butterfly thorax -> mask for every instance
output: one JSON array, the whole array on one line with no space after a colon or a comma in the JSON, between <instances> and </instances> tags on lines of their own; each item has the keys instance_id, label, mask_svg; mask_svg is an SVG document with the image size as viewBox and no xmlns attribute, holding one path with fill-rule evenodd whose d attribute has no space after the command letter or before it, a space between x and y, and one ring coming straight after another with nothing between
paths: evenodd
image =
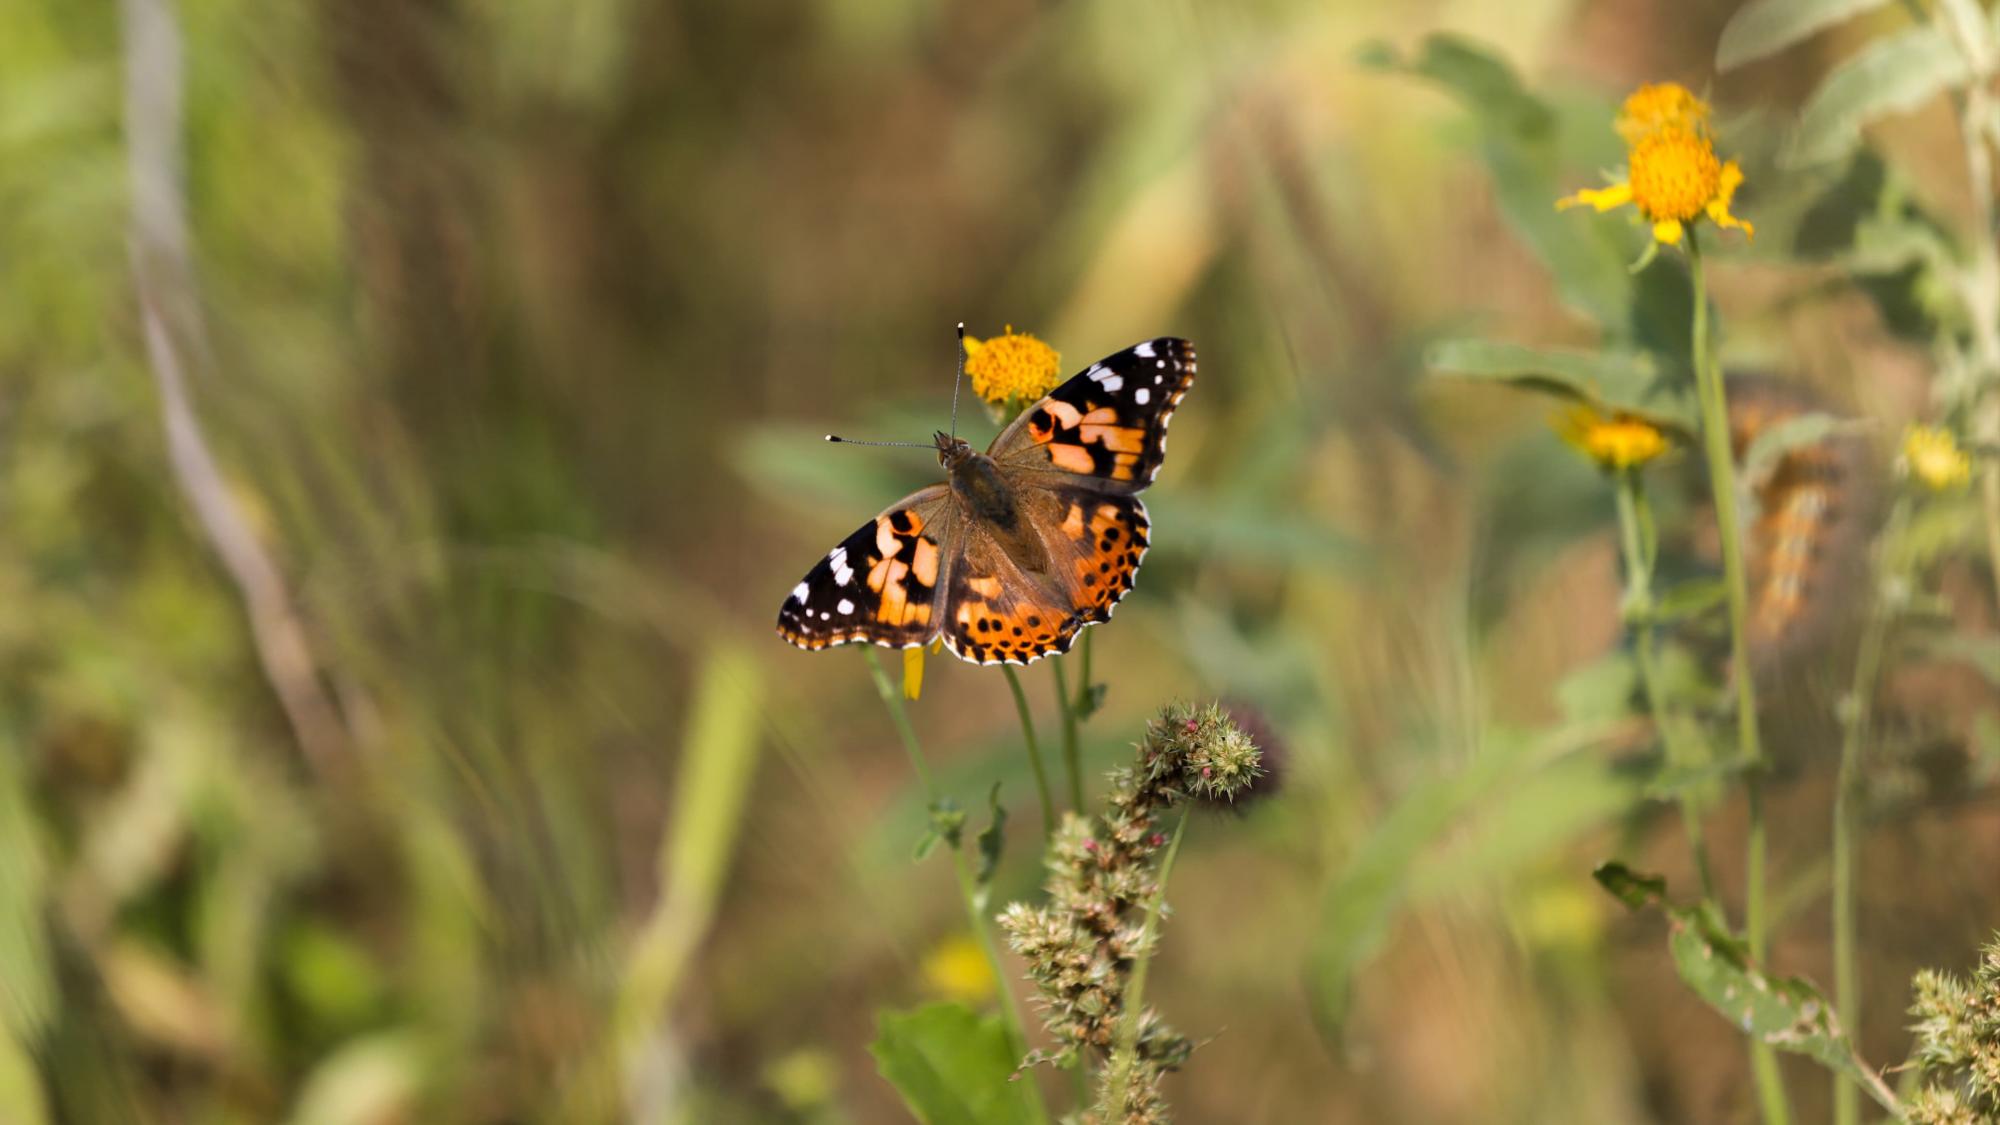
<instances>
[{"instance_id":1,"label":"butterfly thorax","mask_svg":"<svg viewBox=\"0 0 2000 1125\"><path fill-rule=\"evenodd\" d=\"M994 459L974 451L966 441L939 432L935 436L941 464L948 471L954 495L976 519L1001 529L1012 530L1018 519L1016 499Z\"/></svg>"}]
</instances>

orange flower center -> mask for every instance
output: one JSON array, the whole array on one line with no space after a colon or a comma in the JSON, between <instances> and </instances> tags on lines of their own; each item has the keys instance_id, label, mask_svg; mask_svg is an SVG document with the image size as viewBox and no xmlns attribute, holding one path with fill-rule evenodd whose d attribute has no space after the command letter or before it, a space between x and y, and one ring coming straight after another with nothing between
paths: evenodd
<instances>
[{"instance_id":1,"label":"orange flower center","mask_svg":"<svg viewBox=\"0 0 2000 1125\"><path fill-rule=\"evenodd\" d=\"M1648 219L1655 222L1692 220L1720 193L1722 166L1708 139L1680 130L1667 130L1645 138L1631 149L1629 167L1633 201Z\"/></svg>"}]
</instances>

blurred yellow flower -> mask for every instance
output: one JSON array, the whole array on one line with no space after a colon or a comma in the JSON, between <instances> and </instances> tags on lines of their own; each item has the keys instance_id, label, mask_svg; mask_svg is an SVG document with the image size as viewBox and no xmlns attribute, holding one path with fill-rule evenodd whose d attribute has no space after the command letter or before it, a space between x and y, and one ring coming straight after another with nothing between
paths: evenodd
<instances>
[{"instance_id":1,"label":"blurred yellow flower","mask_svg":"<svg viewBox=\"0 0 2000 1125\"><path fill-rule=\"evenodd\" d=\"M1669 446L1668 438L1659 428L1636 416L1623 413L1604 414L1587 405L1579 405L1555 419L1554 426L1562 439L1607 470L1621 470L1645 464L1663 454Z\"/></svg>"},{"instance_id":2,"label":"blurred yellow flower","mask_svg":"<svg viewBox=\"0 0 2000 1125\"><path fill-rule=\"evenodd\" d=\"M1681 86L1663 84L1644 87L1629 98L1616 126L1629 145L1627 179L1602 189L1584 189L1557 201L1558 210L1586 203L1600 212L1631 203L1651 225L1654 238L1658 244L1675 245L1682 241L1688 224L1704 215L1719 228L1739 228L1754 238L1754 227L1730 213L1734 193L1744 180L1737 162L1719 160L1706 126L1708 107Z\"/></svg>"},{"instance_id":3,"label":"blurred yellow flower","mask_svg":"<svg viewBox=\"0 0 2000 1125\"><path fill-rule=\"evenodd\" d=\"M1708 105L1685 87L1674 82L1643 85L1626 99L1616 122L1616 130L1629 146L1634 146L1654 133L1668 130L1689 133L1706 133L1710 110Z\"/></svg>"},{"instance_id":4,"label":"blurred yellow flower","mask_svg":"<svg viewBox=\"0 0 2000 1125\"><path fill-rule=\"evenodd\" d=\"M1927 487L1940 491L1964 485L1970 478L1971 465L1969 456L1960 449L1951 431L1935 427L1913 426L1907 430L1903 445L1903 462L1905 469Z\"/></svg>"},{"instance_id":5,"label":"blurred yellow flower","mask_svg":"<svg viewBox=\"0 0 2000 1125\"><path fill-rule=\"evenodd\" d=\"M995 981L990 965L978 943L968 935L956 934L943 940L925 956L920 969L927 989L942 998L961 1001L972 1004L990 997L995 992Z\"/></svg>"},{"instance_id":6,"label":"blurred yellow flower","mask_svg":"<svg viewBox=\"0 0 2000 1125\"><path fill-rule=\"evenodd\" d=\"M966 357L965 369L975 395L996 406L1031 402L1049 393L1060 381L1060 355L1053 348L1032 335L1014 332L1010 324L1002 335L982 341L970 336L964 338Z\"/></svg>"}]
</instances>

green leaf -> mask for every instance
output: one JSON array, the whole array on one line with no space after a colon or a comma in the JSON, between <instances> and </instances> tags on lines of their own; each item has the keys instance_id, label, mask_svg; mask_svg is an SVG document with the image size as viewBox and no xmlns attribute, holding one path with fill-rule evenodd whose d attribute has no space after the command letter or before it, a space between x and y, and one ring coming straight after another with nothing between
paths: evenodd
<instances>
[{"instance_id":1,"label":"green leaf","mask_svg":"<svg viewBox=\"0 0 2000 1125\"><path fill-rule=\"evenodd\" d=\"M929 820L925 831L915 846L913 857L914 861L923 861L941 841L954 849L958 848L962 840L963 827L967 818L965 811L959 807L953 798L943 797L929 807Z\"/></svg>"},{"instance_id":2,"label":"green leaf","mask_svg":"<svg viewBox=\"0 0 2000 1125\"><path fill-rule=\"evenodd\" d=\"M1911 647L1928 656L1938 659L1963 663L1981 674L1991 685L2000 686L2000 635L1975 635L1959 632L1919 635L1913 639Z\"/></svg>"},{"instance_id":3,"label":"green leaf","mask_svg":"<svg viewBox=\"0 0 2000 1125\"><path fill-rule=\"evenodd\" d=\"M1853 433L1865 428L1865 423L1817 412L1812 412L1790 418L1758 434L1745 454L1741 471L1742 478L1754 484L1765 481L1785 456L1803 447L1817 444L1831 437Z\"/></svg>"},{"instance_id":4,"label":"green leaf","mask_svg":"<svg viewBox=\"0 0 2000 1125\"><path fill-rule=\"evenodd\" d=\"M1437 84L1479 119L1478 148L1493 180L1497 204L1513 228L1550 269L1563 302L1613 331L1623 333L1633 308L1634 280L1625 268L1633 255L1633 230L1557 211L1553 201L1580 185L1567 179L1588 169L1609 167L1619 159L1616 138L1607 127L1610 107L1595 101L1585 105L1559 106L1529 93L1504 61L1468 41L1447 34L1427 37L1413 57L1406 59L1392 47L1378 46L1363 54L1364 62L1382 69L1396 69Z\"/></svg>"},{"instance_id":5,"label":"green leaf","mask_svg":"<svg viewBox=\"0 0 2000 1125\"><path fill-rule=\"evenodd\" d=\"M1835 24L1887 4L1889 0L1756 0L1738 11L1725 27L1720 37L1715 61L1718 71L1725 71L1771 55Z\"/></svg>"},{"instance_id":6,"label":"green leaf","mask_svg":"<svg viewBox=\"0 0 2000 1125\"><path fill-rule=\"evenodd\" d=\"M1024 1087L1011 1080L1019 1063L1010 1052L1005 1031L998 1017L981 1017L958 1003L940 1003L904 1013L885 1011L878 1014L878 1035L870 1047L882 1076L894 1086L914 1116L926 1125L1003 1125L1030 1120L1023 1102Z\"/></svg>"},{"instance_id":7,"label":"green leaf","mask_svg":"<svg viewBox=\"0 0 2000 1125\"><path fill-rule=\"evenodd\" d=\"M1807 1055L1828 1068L1852 1078L1892 1112L1899 1107L1874 1072L1863 1063L1840 1028L1832 1005L1811 982L1799 977L1773 978L1751 965L1745 944L1727 929L1712 903L1703 902L1691 907L1674 906L1666 900L1667 884L1662 876L1638 874L1621 863L1603 863L1593 874L1601 886L1634 910L1658 906L1670 924L1669 949L1679 977L1711 1007L1743 1033L1777 1049Z\"/></svg>"},{"instance_id":8,"label":"green leaf","mask_svg":"<svg viewBox=\"0 0 2000 1125\"><path fill-rule=\"evenodd\" d=\"M1630 713L1633 695L1638 685L1638 672L1634 660L1625 652L1614 652L1601 659L1577 669L1564 678L1556 691L1558 705L1564 718L1571 722L1599 721L1623 718Z\"/></svg>"},{"instance_id":9,"label":"green leaf","mask_svg":"<svg viewBox=\"0 0 2000 1125\"><path fill-rule=\"evenodd\" d=\"M1970 76L1964 60L1941 28L1933 24L1915 27L1875 41L1835 69L1805 105L1796 136L1783 162L1791 168L1834 160L1844 156L1860 142L1862 127L1880 116L1914 110L1944 90L1963 85Z\"/></svg>"},{"instance_id":10,"label":"green leaf","mask_svg":"<svg viewBox=\"0 0 2000 1125\"><path fill-rule=\"evenodd\" d=\"M1653 607L1652 620L1657 624L1671 623L1702 615L1722 604L1726 597L1727 585L1721 578L1701 578L1680 582L1658 597Z\"/></svg>"},{"instance_id":11,"label":"green leaf","mask_svg":"<svg viewBox=\"0 0 2000 1125\"><path fill-rule=\"evenodd\" d=\"M975 874L975 882L982 887L989 882L998 866L1004 842L1004 829L1008 814L999 801L1001 783L995 780L989 793L989 805L991 816L988 826L978 834L975 841L979 861Z\"/></svg>"},{"instance_id":12,"label":"green leaf","mask_svg":"<svg viewBox=\"0 0 2000 1125\"><path fill-rule=\"evenodd\" d=\"M1612 861L1602 864L1592 872L1593 878L1607 891L1633 909L1640 909L1655 901L1663 900L1667 887L1664 877L1653 875L1641 875L1620 862Z\"/></svg>"},{"instance_id":13,"label":"green leaf","mask_svg":"<svg viewBox=\"0 0 2000 1125\"><path fill-rule=\"evenodd\" d=\"M1433 372L1460 378L1489 380L1544 393L1604 411L1629 413L1687 436L1693 433L1692 409L1662 386L1659 369L1651 357L1641 353L1571 351L1533 348L1510 343L1473 339L1450 339L1437 342L1426 351L1425 364Z\"/></svg>"}]
</instances>

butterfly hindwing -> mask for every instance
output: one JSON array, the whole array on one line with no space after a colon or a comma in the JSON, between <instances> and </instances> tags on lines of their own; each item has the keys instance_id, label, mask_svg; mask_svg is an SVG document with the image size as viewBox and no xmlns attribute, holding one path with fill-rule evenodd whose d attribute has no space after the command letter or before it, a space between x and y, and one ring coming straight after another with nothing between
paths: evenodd
<instances>
[{"instance_id":1,"label":"butterfly hindwing","mask_svg":"<svg viewBox=\"0 0 2000 1125\"><path fill-rule=\"evenodd\" d=\"M1109 492L1136 493L1151 483L1162 462L1171 415L1192 384L1196 371L1195 347L1187 340L1160 338L1133 346L1091 365L1023 412L993 443L989 455L1006 468L1021 473L1042 473L1089 478Z\"/></svg>"},{"instance_id":2,"label":"butterfly hindwing","mask_svg":"<svg viewBox=\"0 0 2000 1125\"><path fill-rule=\"evenodd\" d=\"M954 654L971 662L1027 664L1052 653L1066 652L1082 627L1109 619L1117 602L1132 588L1134 575L1148 545L1150 529L1143 504L1136 497L1102 493L1086 487L1058 486L1039 489L1023 499L1027 524L1038 532L1037 570L1026 569L998 536L983 528L968 528L962 555L952 565L941 636Z\"/></svg>"},{"instance_id":3,"label":"butterfly hindwing","mask_svg":"<svg viewBox=\"0 0 2000 1125\"><path fill-rule=\"evenodd\" d=\"M934 485L911 495L862 526L813 567L782 604L776 625L781 636L796 646L811 650L858 641L902 649L922 644L936 635L938 590L947 580L950 567L946 549L954 513L948 485Z\"/></svg>"}]
</instances>

